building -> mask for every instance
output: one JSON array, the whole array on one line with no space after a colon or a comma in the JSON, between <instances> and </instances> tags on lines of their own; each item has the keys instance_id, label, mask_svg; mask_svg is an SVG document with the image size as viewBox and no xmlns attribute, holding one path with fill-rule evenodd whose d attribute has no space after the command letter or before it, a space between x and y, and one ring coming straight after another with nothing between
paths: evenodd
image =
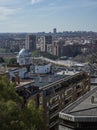
<instances>
[{"instance_id":1,"label":"building","mask_svg":"<svg viewBox=\"0 0 97 130\"><path fill-rule=\"evenodd\" d=\"M33 35L26 35L25 48L31 51L36 50L36 45L37 39L36 35L32 34Z\"/></svg>"},{"instance_id":2,"label":"building","mask_svg":"<svg viewBox=\"0 0 97 130\"><path fill-rule=\"evenodd\" d=\"M50 73L51 69L51 64L50 63L44 64L40 64L34 65L32 61L32 57L31 54L27 49L23 48L24 49L21 49L17 57L17 63L19 64L20 68L17 68L17 71L20 77L23 78L29 78L30 79L32 74L43 74ZM13 70L9 72L13 73L11 74L14 75L14 71ZM16 72L16 69L15 70Z\"/></svg>"},{"instance_id":3,"label":"building","mask_svg":"<svg viewBox=\"0 0 97 130\"><path fill-rule=\"evenodd\" d=\"M57 33L57 29L55 27L53 30L54 35L55 34Z\"/></svg>"},{"instance_id":4,"label":"building","mask_svg":"<svg viewBox=\"0 0 97 130\"><path fill-rule=\"evenodd\" d=\"M64 40L60 39L62 40L58 40L53 43L53 55L55 55L61 57L62 56L73 57L81 53L81 45L73 43L74 44L67 44L65 40L63 39Z\"/></svg>"},{"instance_id":5,"label":"building","mask_svg":"<svg viewBox=\"0 0 97 130\"><path fill-rule=\"evenodd\" d=\"M42 106L44 108L44 112L45 118L47 125L47 129L50 130L57 130L58 128L59 120L58 115L59 113L62 109L70 104L86 93L86 92L90 90L90 86L88 77L86 74L82 73L77 73L77 74L70 76L66 76L66 77L62 75L56 74L55 76L53 75L39 75L39 73L37 77L37 75L31 76L33 77L33 81L22 79L22 83L18 84L16 87L17 91L19 94L19 95L23 96L24 100L24 102L26 102L30 99L33 98L38 106Z\"/></svg>"},{"instance_id":6,"label":"building","mask_svg":"<svg viewBox=\"0 0 97 130\"><path fill-rule=\"evenodd\" d=\"M95 88L93 89L84 95L79 99L61 111L59 114L60 121L59 130L85 130L83 129L88 130L97 130L97 87L93 87Z\"/></svg>"},{"instance_id":7,"label":"building","mask_svg":"<svg viewBox=\"0 0 97 130\"><path fill-rule=\"evenodd\" d=\"M26 56L29 57L29 61L31 60L28 51L23 49L23 50L19 52L19 55L21 57L18 57L20 61L19 62L21 66L20 67L13 70L9 70L10 75L10 79L16 84L16 90L19 95L23 97L25 103L30 99L34 99L36 103L37 106L42 106L44 110L44 117L47 124L47 130L57 130L58 128L59 120L58 115L61 110L65 107L66 107L71 103L75 101L83 95L88 91L90 90L90 78L88 74L84 72L73 71L69 71L63 67L61 71L57 68L50 64L44 65L46 64L39 65L35 65L34 67L34 64L30 62L29 64L25 62L21 65L21 61L22 57L20 55L22 55L24 61L26 60Z\"/></svg>"},{"instance_id":8,"label":"building","mask_svg":"<svg viewBox=\"0 0 97 130\"><path fill-rule=\"evenodd\" d=\"M59 41L54 41L53 44L53 55L55 55L61 57L59 56L64 56L64 51L65 53L64 48L65 41L61 40L57 40ZM67 51L67 50L66 49L66 51Z\"/></svg>"},{"instance_id":9,"label":"building","mask_svg":"<svg viewBox=\"0 0 97 130\"><path fill-rule=\"evenodd\" d=\"M44 35L46 36L41 36L37 38L37 49L38 49L42 52L47 52L51 54L52 54L52 36L50 35Z\"/></svg>"},{"instance_id":10,"label":"building","mask_svg":"<svg viewBox=\"0 0 97 130\"><path fill-rule=\"evenodd\" d=\"M0 77L2 77L6 78L4 77L9 78L9 75L7 65L2 57L0 57Z\"/></svg>"},{"instance_id":11,"label":"building","mask_svg":"<svg viewBox=\"0 0 97 130\"><path fill-rule=\"evenodd\" d=\"M45 37L44 36L40 36L38 37L37 38L37 43L36 48L40 50L41 52L45 52Z\"/></svg>"},{"instance_id":12,"label":"building","mask_svg":"<svg viewBox=\"0 0 97 130\"><path fill-rule=\"evenodd\" d=\"M18 62L20 66L23 65L21 66L25 65L29 65L32 64L32 59L31 54L27 49L23 48L23 50L22 48L17 57L17 64Z\"/></svg>"},{"instance_id":13,"label":"building","mask_svg":"<svg viewBox=\"0 0 97 130\"><path fill-rule=\"evenodd\" d=\"M0 57L0 73L1 75L4 74L8 73L8 70L7 65L2 57Z\"/></svg>"}]
</instances>

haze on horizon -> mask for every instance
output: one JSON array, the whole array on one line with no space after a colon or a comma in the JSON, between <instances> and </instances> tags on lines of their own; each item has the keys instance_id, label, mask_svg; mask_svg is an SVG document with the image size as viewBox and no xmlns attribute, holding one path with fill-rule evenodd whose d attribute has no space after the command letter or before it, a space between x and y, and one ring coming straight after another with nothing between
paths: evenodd
<instances>
[{"instance_id":1,"label":"haze on horizon","mask_svg":"<svg viewBox=\"0 0 97 130\"><path fill-rule=\"evenodd\" d=\"M58 31L93 31L97 32L97 0L53 0L0 0L0 32L43 32L43 31L47 32L51 32L53 28L57 28Z\"/></svg>"}]
</instances>

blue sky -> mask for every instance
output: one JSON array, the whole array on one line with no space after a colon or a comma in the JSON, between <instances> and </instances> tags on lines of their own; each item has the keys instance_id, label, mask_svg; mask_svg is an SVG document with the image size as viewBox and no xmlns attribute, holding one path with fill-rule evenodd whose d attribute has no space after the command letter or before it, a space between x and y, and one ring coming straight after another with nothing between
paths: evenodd
<instances>
[{"instance_id":1,"label":"blue sky","mask_svg":"<svg viewBox=\"0 0 97 130\"><path fill-rule=\"evenodd\" d=\"M57 28L58 31L79 31L77 30L84 31L96 31L97 33L97 0L0 0L0 32L41 32L45 31L46 32L50 32L54 29L52 28Z\"/></svg>"}]
</instances>

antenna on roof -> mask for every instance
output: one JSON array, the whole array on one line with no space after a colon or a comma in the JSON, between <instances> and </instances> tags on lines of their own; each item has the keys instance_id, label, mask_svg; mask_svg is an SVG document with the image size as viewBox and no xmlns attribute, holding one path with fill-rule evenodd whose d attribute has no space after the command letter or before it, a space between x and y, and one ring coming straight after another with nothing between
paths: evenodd
<instances>
[{"instance_id":1,"label":"antenna on roof","mask_svg":"<svg viewBox=\"0 0 97 130\"><path fill-rule=\"evenodd\" d=\"M42 77L39 76L39 82L42 83Z\"/></svg>"},{"instance_id":2,"label":"antenna on roof","mask_svg":"<svg viewBox=\"0 0 97 130\"><path fill-rule=\"evenodd\" d=\"M91 103L93 104L95 102L94 97L93 95L91 98Z\"/></svg>"},{"instance_id":3,"label":"antenna on roof","mask_svg":"<svg viewBox=\"0 0 97 130\"><path fill-rule=\"evenodd\" d=\"M76 71L74 67L73 71L75 74Z\"/></svg>"},{"instance_id":4,"label":"antenna on roof","mask_svg":"<svg viewBox=\"0 0 97 130\"><path fill-rule=\"evenodd\" d=\"M51 82L52 78L50 76L48 79L49 84Z\"/></svg>"},{"instance_id":5,"label":"antenna on roof","mask_svg":"<svg viewBox=\"0 0 97 130\"><path fill-rule=\"evenodd\" d=\"M63 71L63 75L65 75L65 71Z\"/></svg>"},{"instance_id":6,"label":"antenna on roof","mask_svg":"<svg viewBox=\"0 0 97 130\"><path fill-rule=\"evenodd\" d=\"M68 73L68 69L66 69L66 73Z\"/></svg>"},{"instance_id":7,"label":"antenna on roof","mask_svg":"<svg viewBox=\"0 0 97 130\"><path fill-rule=\"evenodd\" d=\"M58 76L56 75L58 74L54 73L54 77Z\"/></svg>"}]
</instances>

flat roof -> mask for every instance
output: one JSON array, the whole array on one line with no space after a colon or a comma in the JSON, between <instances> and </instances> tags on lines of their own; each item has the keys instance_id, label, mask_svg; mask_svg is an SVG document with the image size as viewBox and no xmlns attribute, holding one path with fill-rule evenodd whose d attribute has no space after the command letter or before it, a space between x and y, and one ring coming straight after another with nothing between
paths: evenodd
<instances>
[{"instance_id":1,"label":"flat roof","mask_svg":"<svg viewBox=\"0 0 97 130\"><path fill-rule=\"evenodd\" d=\"M76 74L80 72L78 71L73 71L75 70L71 71L61 71L56 73L59 75L63 75L64 74L66 76L71 76Z\"/></svg>"},{"instance_id":2,"label":"flat roof","mask_svg":"<svg viewBox=\"0 0 97 130\"><path fill-rule=\"evenodd\" d=\"M85 120L90 121L92 120L93 122L93 118L95 118L94 121L96 120L97 122L97 87L93 87L95 88L91 90L84 95L80 98L74 102L72 103L61 111L59 115L61 117L59 118L67 119L67 120L71 118L72 121L76 120L77 121L83 121ZM91 98L94 97L94 103L91 102Z\"/></svg>"},{"instance_id":3,"label":"flat roof","mask_svg":"<svg viewBox=\"0 0 97 130\"><path fill-rule=\"evenodd\" d=\"M68 71L68 72L67 74L64 70L65 73L63 75L63 71L59 71L61 72L57 72L54 74L46 74L37 76L33 76L34 82L33 84L41 89L41 88L45 88L54 84L61 81L62 80L64 80L74 75L80 73L78 72Z\"/></svg>"},{"instance_id":4,"label":"flat roof","mask_svg":"<svg viewBox=\"0 0 97 130\"><path fill-rule=\"evenodd\" d=\"M57 72L53 74L31 74L31 78L29 79L21 79L21 81L19 85L16 86L18 87L23 86L28 84L31 83L32 83L33 86L38 87L40 88L38 89L45 89L54 85L65 80L69 80L67 79L70 78L70 77L80 73L81 72L75 72L71 71L65 72L64 70L65 73L62 72L64 71L59 71L61 72Z\"/></svg>"},{"instance_id":5,"label":"flat roof","mask_svg":"<svg viewBox=\"0 0 97 130\"><path fill-rule=\"evenodd\" d=\"M21 81L20 79L20 84L18 84L16 85L16 89L19 88L21 88L23 86L27 86L29 84L33 83L34 81L30 79L25 79L27 80L23 79Z\"/></svg>"},{"instance_id":6,"label":"flat roof","mask_svg":"<svg viewBox=\"0 0 97 130\"><path fill-rule=\"evenodd\" d=\"M91 78L90 82L92 82L90 83L95 85L96 84L97 86L97 78Z\"/></svg>"},{"instance_id":7,"label":"flat roof","mask_svg":"<svg viewBox=\"0 0 97 130\"><path fill-rule=\"evenodd\" d=\"M38 87L40 88L44 86L48 85L61 79L66 77L67 76L59 75L55 75L57 76L51 75L46 75L42 76L43 75L34 77L33 76L34 82L33 84ZM41 79L40 80L40 78L41 78Z\"/></svg>"}]
</instances>

